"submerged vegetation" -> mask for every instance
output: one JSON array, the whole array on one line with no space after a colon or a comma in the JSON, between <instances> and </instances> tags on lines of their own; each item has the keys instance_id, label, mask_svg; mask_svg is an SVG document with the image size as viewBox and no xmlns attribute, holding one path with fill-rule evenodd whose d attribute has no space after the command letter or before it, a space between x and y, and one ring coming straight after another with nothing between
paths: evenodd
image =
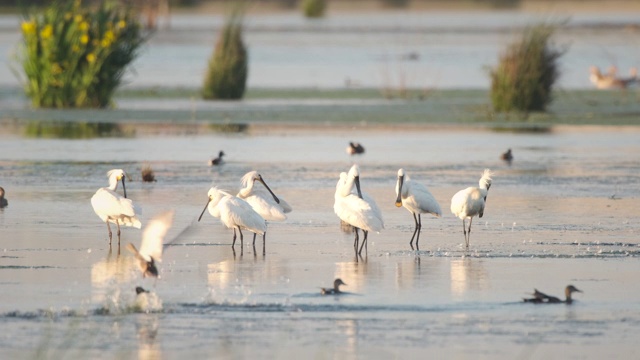
<instances>
[{"instance_id":1,"label":"submerged vegetation","mask_svg":"<svg viewBox=\"0 0 640 360\"><path fill-rule=\"evenodd\" d=\"M203 91L203 97L206 99L223 99L227 100L236 99L241 99L244 95L248 73L248 57L247 50L242 38L243 26L242 22L244 9L242 5L236 5L228 17L224 26L217 40L214 53L209 62L208 69L205 79Z\"/></svg>"},{"instance_id":2,"label":"submerged vegetation","mask_svg":"<svg viewBox=\"0 0 640 360\"><path fill-rule=\"evenodd\" d=\"M28 122L24 130L25 137L40 138L82 139L105 137L122 137L126 135L119 124L115 123L97 123L89 122L55 121L32 121Z\"/></svg>"},{"instance_id":3,"label":"submerged vegetation","mask_svg":"<svg viewBox=\"0 0 640 360\"><path fill-rule=\"evenodd\" d=\"M145 40L134 13L115 2L103 1L96 9L83 6L80 0L74 1L55 1L41 12L34 12L27 15L21 26L23 41L17 56L27 79L23 79L26 94L30 99L34 107L70 108L75 107L96 107L101 108L110 105L113 93L120 84L128 64L135 59L141 46Z\"/></svg>"},{"instance_id":4,"label":"submerged vegetation","mask_svg":"<svg viewBox=\"0 0 640 360\"><path fill-rule=\"evenodd\" d=\"M534 26L526 28L520 40L509 45L504 54L500 57L498 66L491 71L491 97L493 109L498 112L521 111L521 112L544 111L552 100L552 94L553 86L559 77L558 60L564 52L552 48L549 43L557 26L546 24L539 24Z\"/></svg>"}]
</instances>

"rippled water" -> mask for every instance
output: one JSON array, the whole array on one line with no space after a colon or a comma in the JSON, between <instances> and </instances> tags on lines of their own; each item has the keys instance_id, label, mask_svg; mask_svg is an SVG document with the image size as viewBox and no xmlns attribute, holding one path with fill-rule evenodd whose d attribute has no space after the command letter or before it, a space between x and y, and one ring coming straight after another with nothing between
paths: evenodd
<instances>
[{"instance_id":1,"label":"rippled water","mask_svg":"<svg viewBox=\"0 0 640 360\"><path fill-rule=\"evenodd\" d=\"M613 128L554 130L540 134L438 129L389 130L358 128L351 130L257 130L234 134L211 133L83 139L36 139L5 132L0 138L0 185L6 189L10 207L0 210L0 342L2 357L38 357L144 358L189 356L208 357L416 357L428 353L436 356L494 358L589 357L635 357L640 318L637 308L640 245L636 203L640 187L638 130ZM168 238L189 227L165 252L160 280L141 279L124 247L109 249L105 227L93 212L88 200L98 187L107 185L106 170L121 167L129 173L128 196L143 208L142 223L163 209L176 209L176 220ZM200 223L194 223L206 201L206 191L213 184L235 191L242 175L252 169L259 170L272 188L295 208L285 223L270 223L264 255L261 242L230 248L232 233L207 214ZM370 236L367 256L354 256L351 235L342 232L332 209L335 182L354 160L361 165L363 189L373 195L384 214L386 230ZM420 253L409 250L413 221L407 210L395 208L394 179L399 167L428 185L446 214L440 220L424 215ZM461 222L448 213L449 199L457 190L476 184L485 166L496 172L484 217L474 221L470 252L464 253ZM558 296L569 282L583 291L572 306L537 306L520 302L534 287ZM320 296L319 287L329 286L337 276L345 280L347 295L336 297ZM368 151L361 157L349 158L343 150L351 139L361 141ZM140 168L150 163L159 181L151 184L140 183ZM229 161L221 168L209 168L206 161L223 148ZM124 228L121 242L139 244L140 230ZM516 158L510 167L497 158L510 146ZM145 303L135 297L134 287L140 285L152 291Z\"/></svg>"}]
</instances>

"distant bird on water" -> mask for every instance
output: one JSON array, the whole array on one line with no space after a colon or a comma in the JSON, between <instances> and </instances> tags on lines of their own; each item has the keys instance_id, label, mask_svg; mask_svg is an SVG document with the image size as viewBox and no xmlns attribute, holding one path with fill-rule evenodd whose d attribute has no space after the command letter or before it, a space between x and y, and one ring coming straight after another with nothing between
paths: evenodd
<instances>
[{"instance_id":1,"label":"distant bird on water","mask_svg":"<svg viewBox=\"0 0 640 360\"><path fill-rule=\"evenodd\" d=\"M405 173L404 169L398 169L397 177L396 192L397 196L395 204L398 207L404 206L413 216L415 224L415 229L409 244L413 250L413 241L416 237L416 247L419 251L419 239L421 228L421 213L430 213L437 217L443 216L440 205L426 187L420 183L411 180Z\"/></svg>"},{"instance_id":2,"label":"distant bird on water","mask_svg":"<svg viewBox=\"0 0 640 360\"><path fill-rule=\"evenodd\" d=\"M209 160L209 165L212 166L221 165L224 163L223 158L223 156L226 154L222 151L220 151L217 158L212 158L214 159Z\"/></svg>"},{"instance_id":3,"label":"distant bird on water","mask_svg":"<svg viewBox=\"0 0 640 360\"><path fill-rule=\"evenodd\" d=\"M334 211L341 220L355 228L354 249L359 255L366 244L369 231L373 231L378 232L384 229L384 225L381 212L374 200L360 189L360 175L358 165L353 165L348 174L342 172L336 186L336 191L334 197ZM364 236L362 244L358 250L359 237L358 230L363 230ZM354 192L354 185L356 189Z\"/></svg>"},{"instance_id":4,"label":"distant bird on water","mask_svg":"<svg viewBox=\"0 0 640 360\"><path fill-rule=\"evenodd\" d=\"M321 288L321 294L324 295L334 295L342 293L342 292L339 288L339 286L343 285L347 285L339 278L338 278L334 280L334 284L333 288Z\"/></svg>"},{"instance_id":5,"label":"distant bird on water","mask_svg":"<svg viewBox=\"0 0 640 360\"><path fill-rule=\"evenodd\" d=\"M107 225L109 237L109 243L111 246L112 236L112 232L110 228L109 222L115 223L117 226L118 244L120 244L120 224L137 228L141 228L141 223L137 217L136 212L140 212L134 206L132 200L126 198L125 173L122 169L113 169L106 174L109 178L109 186L98 189L91 199L92 206L95 212ZM115 192L119 181L122 181L124 197Z\"/></svg>"},{"instance_id":6,"label":"distant bird on water","mask_svg":"<svg viewBox=\"0 0 640 360\"><path fill-rule=\"evenodd\" d=\"M364 147L359 143L355 142L350 142L348 147L346 148L346 152L350 155L359 154L363 154L365 151Z\"/></svg>"},{"instance_id":7,"label":"distant bird on water","mask_svg":"<svg viewBox=\"0 0 640 360\"><path fill-rule=\"evenodd\" d=\"M565 300L562 300L556 297L547 295L547 294L541 292L534 288L533 298L526 298L522 300L525 302L529 302L538 304L545 303L563 303L570 304L573 302L572 295L573 292L578 292L582 293L583 292L572 285L568 285L565 289Z\"/></svg>"},{"instance_id":8,"label":"distant bird on water","mask_svg":"<svg viewBox=\"0 0 640 360\"><path fill-rule=\"evenodd\" d=\"M512 163L513 159L512 150L509 148L505 153L501 154L501 159L506 162L510 165Z\"/></svg>"},{"instance_id":9,"label":"distant bird on water","mask_svg":"<svg viewBox=\"0 0 640 360\"><path fill-rule=\"evenodd\" d=\"M244 200L266 221L283 221L287 218L286 213L292 212L292 207L283 199L275 194L263 179L262 175L255 171L250 171L243 176L241 180L243 186L238 193L237 197ZM264 186L254 186L256 181ZM266 232L263 236L263 246L265 238ZM255 232L254 234L254 244L255 242Z\"/></svg>"},{"instance_id":10,"label":"distant bird on water","mask_svg":"<svg viewBox=\"0 0 640 360\"><path fill-rule=\"evenodd\" d=\"M602 74L599 69L599 68L595 66L590 66L590 81L595 85L597 89L625 89L629 86L637 82L638 82L637 73L637 68L631 68L630 72L630 76L626 78L617 77L617 70L615 67L606 74Z\"/></svg>"},{"instance_id":11,"label":"distant bird on water","mask_svg":"<svg viewBox=\"0 0 640 360\"><path fill-rule=\"evenodd\" d=\"M240 234L241 246L243 245L243 239L242 228L257 234L263 235L267 230L266 221L245 201L213 186L208 192L208 200L206 205L198 219L199 222L207 208L210 214L214 217L220 218L221 222L228 228L232 228L234 232L232 247L235 245L236 237L236 228Z\"/></svg>"},{"instance_id":12,"label":"distant bird on water","mask_svg":"<svg viewBox=\"0 0 640 360\"><path fill-rule=\"evenodd\" d=\"M6 198L5 197L5 192L4 188L0 187L0 208L3 208L8 206L8 202Z\"/></svg>"},{"instance_id":13,"label":"distant bird on water","mask_svg":"<svg viewBox=\"0 0 640 360\"><path fill-rule=\"evenodd\" d=\"M158 277L158 272L156 264L162 261L162 256L164 244L164 239L168 231L172 227L175 211L166 211L152 218L145 227L143 231L141 244L139 250L130 242L127 247L135 256L139 263L140 269L144 277Z\"/></svg>"},{"instance_id":14,"label":"distant bird on water","mask_svg":"<svg viewBox=\"0 0 640 360\"><path fill-rule=\"evenodd\" d=\"M451 212L463 221L463 230L465 237L466 250L468 249L472 222L473 217L477 215L481 218L483 217L486 202L487 194L492 182L492 173L489 169L485 169L483 174L479 182L479 187L469 187L459 191L451 198ZM467 229L465 222L468 217L470 221Z\"/></svg>"}]
</instances>

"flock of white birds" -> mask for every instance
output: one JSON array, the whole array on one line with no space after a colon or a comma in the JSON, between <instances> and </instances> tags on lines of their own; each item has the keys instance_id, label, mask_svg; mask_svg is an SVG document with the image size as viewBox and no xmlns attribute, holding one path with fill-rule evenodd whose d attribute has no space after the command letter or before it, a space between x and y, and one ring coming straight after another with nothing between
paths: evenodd
<instances>
[{"instance_id":1,"label":"flock of white birds","mask_svg":"<svg viewBox=\"0 0 640 360\"><path fill-rule=\"evenodd\" d=\"M200 221L206 209L214 217L219 219L226 227L234 230L232 247L234 247L238 232L243 246L243 230L252 231L254 247L256 235L262 235L264 251L267 228L267 221L284 221L292 208L285 200L275 194L256 170L243 175L241 189L236 196L213 186L208 190L208 201L198 219ZM342 172L336 185L334 211L341 220L353 228L355 234L354 251L359 254L366 250L369 231L380 232L384 227L383 217L373 198L361 190L360 179L360 170L358 165L353 165L348 172ZM107 173L109 180L109 186L98 189L91 200L94 211L107 226L111 246L112 234L110 223L116 224L118 240L120 245L120 225L141 228L141 223L137 216L141 212L126 195L125 172L121 169L113 169ZM403 168L397 172L396 195L396 206L403 206L414 216L415 228L410 243L412 250L414 238L418 251L421 226L421 214L429 213L437 217L442 215L441 207L433 196L423 184L411 180ZM158 277L156 265L161 259L165 236L173 222L174 212L170 211L154 217L144 229L140 249L136 249L131 243L127 246L135 255L139 261L143 276ZM492 172L486 168L480 179L478 187L471 187L458 191L451 199L451 212L463 221L463 229L466 247L468 250L473 216L483 216L488 191L491 185ZM123 196L116 192L119 182L122 182ZM360 230L364 234L360 245ZM465 223L469 219L468 227Z\"/></svg>"}]
</instances>

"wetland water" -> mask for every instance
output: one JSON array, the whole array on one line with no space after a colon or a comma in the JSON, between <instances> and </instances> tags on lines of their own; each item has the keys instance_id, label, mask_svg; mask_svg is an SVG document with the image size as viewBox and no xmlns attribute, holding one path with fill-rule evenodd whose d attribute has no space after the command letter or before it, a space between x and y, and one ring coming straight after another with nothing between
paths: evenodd
<instances>
[{"instance_id":1,"label":"wetland water","mask_svg":"<svg viewBox=\"0 0 640 360\"><path fill-rule=\"evenodd\" d=\"M637 209L640 180L638 131L631 128L571 128L541 133L512 133L477 130L421 128L388 130L383 128L270 130L230 134L209 133L81 139L33 139L11 132L0 134L0 185L6 189L10 206L0 211L0 312L2 357L167 358L186 356L232 358L254 356L262 357L381 358L433 355L467 358L545 358L561 356L570 358L639 357L636 344L640 331L638 274L640 270ZM130 173L126 192L142 209L142 223L161 210L176 209L176 220L168 238L191 226L164 254L159 281L142 280L124 246L129 241L139 246L141 230L124 228L120 255L116 244L109 250L105 226L92 211L89 199L98 187L107 185L106 171L121 167ZM207 200L206 191L214 184L237 192L240 177L249 170L258 169L273 190L295 208L285 223L270 223L265 256L261 245L230 248L232 232L206 213L201 223L193 223ZM333 212L333 194L339 172L347 170L355 160L361 167L363 189L373 196L383 212L386 230L370 236L367 256L354 257L351 235L343 233ZM441 219L424 216L420 252L409 251L413 222L407 210L394 207L395 175L400 166L414 179L426 183L445 212ZM448 210L450 198L458 190L475 184L486 167L496 171L484 218L475 220L468 254L464 254L461 224ZM583 291L572 306L522 304L521 300L535 288L558 296L569 282ZM350 294L338 297L320 296L318 287L330 285L336 276L343 279ZM137 309L134 287L140 285L153 291L151 304ZM351 158L343 151L350 140L362 141L367 150L363 156ZM223 148L229 161L221 168L209 168L206 161ZM151 184L140 183L140 168L151 163L158 181ZM511 167L501 162L498 155L511 146L515 159Z\"/></svg>"}]
</instances>

